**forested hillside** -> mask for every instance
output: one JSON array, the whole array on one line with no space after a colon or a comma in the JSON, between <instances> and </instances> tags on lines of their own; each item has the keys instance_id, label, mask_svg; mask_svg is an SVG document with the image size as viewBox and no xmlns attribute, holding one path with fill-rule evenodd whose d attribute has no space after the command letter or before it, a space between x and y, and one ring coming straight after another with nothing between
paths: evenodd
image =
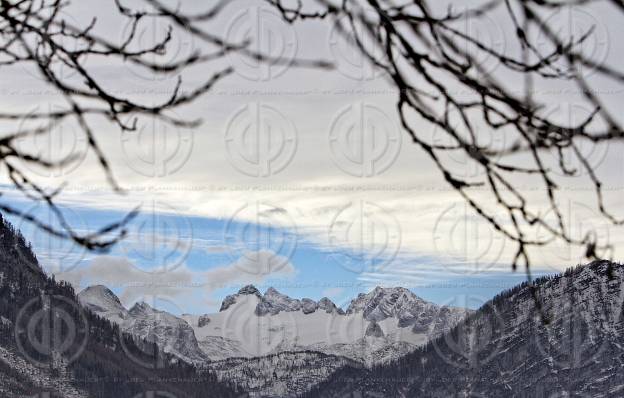
<instances>
[{"instance_id":1,"label":"forested hillside","mask_svg":"<svg viewBox=\"0 0 624 398\"><path fill-rule=\"evenodd\" d=\"M305 396L312 397L332 397L358 393L363 397L530 397L534 398L567 397L612 397L624 395L624 323L622 317L624 298L624 266L606 261L596 261L590 264L574 267L559 275L540 278L534 281L536 300L529 283L524 283L497 296L446 334L387 366L379 366L370 370L347 367L341 369Z\"/></svg>"},{"instance_id":2,"label":"forested hillside","mask_svg":"<svg viewBox=\"0 0 624 398\"><path fill-rule=\"evenodd\" d=\"M51 396L68 397L78 396L107 398L114 397L130 397L150 391L164 391L178 398L191 397L240 397L241 393L218 381L209 373L198 373L196 369L165 354L154 344L120 332L117 326L81 307L77 302L74 290L69 284L55 281L43 272L29 243L10 223L0 215L0 397L20 397L48 392Z\"/></svg>"}]
</instances>

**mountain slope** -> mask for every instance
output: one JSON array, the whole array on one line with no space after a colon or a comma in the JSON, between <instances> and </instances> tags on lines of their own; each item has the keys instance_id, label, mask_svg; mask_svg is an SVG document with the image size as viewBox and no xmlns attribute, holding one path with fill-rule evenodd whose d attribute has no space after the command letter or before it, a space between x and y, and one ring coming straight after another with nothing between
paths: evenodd
<instances>
[{"instance_id":1,"label":"mountain slope","mask_svg":"<svg viewBox=\"0 0 624 398\"><path fill-rule=\"evenodd\" d=\"M441 307L423 300L405 288L376 288L368 294L361 294L352 301L346 313L326 297L317 302L310 299L293 299L270 287L263 295L253 286L249 285L224 298L219 313L196 315L185 314L180 317L154 309L143 303L136 304L130 311L124 308L114 293L102 286L93 286L85 289L78 296L81 303L95 313L117 324L125 332L156 343L170 353L187 362L200 363L209 359L217 361L234 357L258 357L288 351L316 351L331 355L344 356L369 366L397 358L413 350L458 322L469 310L447 307Z\"/></svg>"},{"instance_id":2,"label":"mountain slope","mask_svg":"<svg viewBox=\"0 0 624 398\"><path fill-rule=\"evenodd\" d=\"M251 357L268 355L286 351L299 351L313 350L327 354L344 356L368 365L387 361L401 356L423 344L430 338L442 332L443 328L428 328L434 314L443 314L437 318L444 321L445 327L455 324L468 310L448 307L441 307L423 300L407 289L378 287L368 294L362 294L352 302L346 313L326 297L317 302L308 298L293 299L270 287L263 295L253 286L249 285L240 289L238 293L226 296L218 313L201 315L210 321L201 323L198 316L185 315L185 319L193 328L200 346L208 357L214 360L220 360L230 357ZM376 335L370 335L369 327L374 323Z\"/></svg>"},{"instance_id":3,"label":"mountain slope","mask_svg":"<svg viewBox=\"0 0 624 398\"><path fill-rule=\"evenodd\" d=\"M229 397L240 396L235 389L217 381L214 375L197 373L196 369L166 354L154 343L120 332L116 325L81 307L70 285L50 278L43 272L30 246L14 227L0 216L0 395L4 397L45 396L65 398L84 397L131 397L150 391L165 391L179 398L189 398L204 395ZM140 357L147 363L160 363L160 367L156 368L143 366L135 360ZM45 319L54 319L53 323L44 323ZM54 337L47 341L45 336Z\"/></svg>"},{"instance_id":4,"label":"mountain slope","mask_svg":"<svg viewBox=\"0 0 624 398\"><path fill-rule=\"evenodd\" d=\"M116 295L106 287L99 285L89 287L81 291L77 296L78 301L86 308L106 319L117 324L125 332L156 344L165 352L171 354L188 363L194 364L203 362L208 359L199 346L192 329L184 319L175 316L167 312L155 309L145 302L136 303L129 311L125 309Z\"/></svg>"},{"instance_id":5,"label":"mountain slope","mask_svg":"<svg viewBox=\"0 0 624 398\"><path fill-rule=\"evenodd\" d=\"M165 312L156 310L144 303L139 303L129 310L125 309L111 291L101 286L89 287L79 294L80 303L110 320L117 322L122 330L146 340L155 342L167 352L188 362L203 364L203 368L215 371L220 380L225 380L260 396L279 396L283 394L300 394L326 378L338 368L348 365L369 367L396 359L412 351L443 331L441 324L445 327L456 323L469 311L450 307L441 307L423 300L407 289L399 288L378 288L353 300L346 313L327 298L316 301L307 298L293 299L270 287L263 295L251 284L224 298L219 313L196 315L184 314L179 318Z\"/></svg>"},{"instance_id":6,"label":"mountain slope","mask_svg":"<svg viewBox=\"0 0 624 398\"><path fill-rule=\"evenodd\" d=\"M220 380L231 382L242 388L252 396L275 397L292 397L306 392L314 385L330 376L336 370L344 366L360 366L357 362L341 357L310 351L286 352L266 356L251 358L231 358L226 360L207 363L206 368L215 373Z\"/></svg>"},{"instance_id":7,"label":"mountain slope","mask_svg":"<svg viewBox=\"0 0 624 398\"><path fill-rule=\"evenodd\" d=\"M558 276L540 278L534 282L535 291L528 283L524 283L496 297L444 335L423 347L388 365L376 367L370 370L347 367L337 372L311 392L309 396L331 397L363 390L372 396L423 397L491 397L498 396L521 397L562 397L567 396L608 397L624 395L624 322L622 314L624 299L624 269L623 265L600 261L570 269ZM542 308L546 325L537 307Z\"/></svg>"}]
</instances>

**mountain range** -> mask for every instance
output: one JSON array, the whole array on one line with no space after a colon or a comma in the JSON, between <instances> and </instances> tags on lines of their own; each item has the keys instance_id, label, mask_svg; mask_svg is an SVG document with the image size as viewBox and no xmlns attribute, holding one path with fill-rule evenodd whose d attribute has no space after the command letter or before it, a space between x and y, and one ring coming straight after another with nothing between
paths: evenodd
<instances>
[{"instance_id":1,"label":"mountain range","mask_svg":"<svg viewBox=\"0 0 624 398\"><path fill-rule=\"evenodd\" d=\"M90 286L76 295L71 285L47 276L38 264L37 258L20 233L0 216L0 396L11 398L30 396L85 398L156 396L193 397L419 397L624 397L624 265L603 260L573 267L560 274L541 277L500 293L475 311L431 304L407 289L378 287L355 297L344 310L326 298L319 300L291 298L270 287L263 294L251 284L226 297L217 313L177 316L139 301L127 309L113 292L104 286ZM65 325L56 331L53 340L45 340L45 319Z\"/></svg>"},{"instance_id":2,"label":"mountain range","mask_svg":"<svg viewBox=\"0 0 624 398\"><path fill-rule=\"evenodd\" d=\"M40 397L61 398L92 398L158 396L189 398L204 396L241 398L246 393L227 383L220 382L215 374L201 370L173 355L147 339L122 331L116 322L112 322L81 306L71 285L48 276L44 272L30 246L21 233L0 215L0 398ZM127 330L144 329L141 323L143 308L139 305L129 311L123 309L114 295L110 295L103 289L90 289L99 310L111 308L110 316L118 321L131 318L136 321ZM167 349L185 352L181 347L167 347ZM161 334L160 329L153 330Z\"/></svg>"},{"instance_id":3,"label":"mountain range","mask_svg":"<svg viewBox=\"0 0 624 398\"><path fill-rule=\"evenodd\" d=\"M106 287L100 285L87 287L77 295L80 303L94 313L116 323L125 332L155 343L167 353L196 366L215 372L221 380L249 388L250 381L239 377L241 367L245 367L245 374L253 374L252 379L262 380L266 360L280 358L271 368L286 375L285 380L270 378L256 386L255 392L270 395L301 393L301 385L309 387L327 378L331 370L348 365L369 367L399 358L449 329L471 311L466 309L436 305L420 298L408 289L378 287L366 294L359 294L344 311L326 297L317 301L307 298L295 299L281 293L274 288L268 288L263 295L254 285L243 286L237 293L225 297L217 313L197 315L184 314L179 317L153 308L145 302L137 302L129 309L124 308L117 296ZM296 378L293 368L298 358L306 364ZM315 363L317 371L309 373Z\"/></svg>"},{"instance_id":4,"label":"mountain range","mask_svg":"<svg viewBox=\"0 0 624 398\"><path fill-rule=\"evenodd\" d=\"M218 313L197 315L184 314L179 317L153 308L145 302L135 303L130 309L126 309L112 291L102 285L88 287L78 294L78 300L85 308L119 325L125 332L155 342L167 352L187 362L196 364L229 358L256 357L290 351L312 350L332 355L340 355L369 366L399 357L447 330L470 311L466 309L442 306L427 302L405 288L377 288L352 300L345 312L326 297L316 301L306 298L296 300L270 288L263 294L253 285L243 286L237 293L225 297Z\"/></svg>"},{"instance_id":5,"label":"mountain range","mask_svg":"<svg viewBox=\"0 0 624 398\"><path fill-rule=\"evenodd\" d=\"M361 396L424 397L530 397L543 398L566 397L624 397L624 266L607 261L595 261L589 264L568 269L562 274L542 277L530 283L526 282L496 296L477 311L469 315L448 332L391 363L369 369L356 366L347 366L334 373L324 382L312 389L306 396L321 397L351 396L360 392Z\"/></svg>"}]
</instances>

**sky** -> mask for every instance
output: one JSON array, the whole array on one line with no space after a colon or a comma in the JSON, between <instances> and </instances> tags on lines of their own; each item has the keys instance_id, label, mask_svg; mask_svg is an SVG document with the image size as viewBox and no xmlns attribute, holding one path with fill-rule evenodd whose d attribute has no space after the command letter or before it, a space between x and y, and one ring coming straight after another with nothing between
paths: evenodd
<instances>
[{"instance_id":1,"label":"sky","mask_svg":"<svg viewBox=\"0 0 624 398\"><path fill-rule=\"evenodd\" d=\"M425 299L442 304L478 307L497 293L526 279L523 270L510 271L515 247L487 226L442 179L431 161L402 131L395 109L396 93L387 80L344 41L328 21L287 25L262 1L230 1L208 29L238 41L250 37L256 49L287 58L320 58L334 63L337 69L330 71L284 65L260 65L235 55L185 71L183 87L193 87L222 67L232 66L236 71L193 104L179 110L176 116L202 119L200 126L185 130L140 117L138 133L125 133L103 120L93 119L97 137L125 194L113 192L79 128L67 123L45 139L23 142L24 146L58 159L73 153L77 160L58 170L45 170L23 165L33 177L50 188L66 183L59 202L76 230L88 232L120 218L139 205L139 216L128 226L129 236L106 254L89 253L74 244L53 239L19 219L11 220L24 232L47 271L74 284L78 290L92 284L107 284L128 305L140 300L162 299L174 304L175 312L204 313L217 311L224 296L251 282L263 291L272 286L293 297L319 299L325 295L344 307L355 296L378 285L407 287ZM564 180L560 186L562 210L571 217L571 235L582 236L591 231L617 248L624 235L598 214L586 176ZM88 59L88 64L98 78L121 94L152 104L170 93L178 76L155 76L128 64L108 64L106 60ZM574 7L549 19L554 27L576 33L595 25L595 38L586 49L602 62L616 62L623 50L612 15L599 7L588 11ZM61 106L57 94L48 90L35 70L5 67L0 77L2 107L10 111L53 109ZM623 147L588 147L590 160L605 181L606 203L622 217L624 170ZM87 0L74 3L65 16L80 26L97 14L96 33L119 39L129 27L104 3ZM536 94L561 120L576 120L589 112L576 91L544 82ZM553 273L583 262L582 249L555 242L532 253L534 274ZM512 52L514 35L503 21L467 21L462 28ZM3 174L3 202L45 218L51 216L45 206L33 204L12 190ZM171 61L205 48L205 44L177 31L166 58ZM620 89L585 72L605 99L605 106L617 108L624 95ZM450 156L448 160L455 175L470 178L482 177L482 171L463 158ZM137 39L142 46L155 43L168 27L158 23L143 25ZM536 182L527 179L522 190L544 204L541 215L552 217ZM442 144L445 136L423 121L416 121L420 133ZM481 128L479 137L498 146L505 138ZM507 77L496 62L483 58L491 74ZM182 2L191 11L200 3Z\"/></svg>"}]
</instances>

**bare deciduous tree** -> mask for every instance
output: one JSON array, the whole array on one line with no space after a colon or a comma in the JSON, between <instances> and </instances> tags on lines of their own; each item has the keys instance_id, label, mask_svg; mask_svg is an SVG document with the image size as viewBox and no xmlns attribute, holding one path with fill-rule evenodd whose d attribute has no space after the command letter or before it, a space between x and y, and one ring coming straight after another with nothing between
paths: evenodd
<instances>
[{"instance_id":1,"label":"bare deciduous tree","mask_svg":"<svg viewBox=\"0 0 624 398\"><path fill-rule=\"evenodd\" d=\"M11 131L5 132L0 140L0 159L15 187L33 201L45 202L58 221L52 224L7 204L0 205L1 209L10 214L16 215L57 237L69 239L92 250L106 250L125 235L125 225L136 215L136 209L123 219L86 235L77 233L65 219L55 200L62 191L62 186L50 191L38 184L21 166L19 160L49 169L58 168L74 160L72 155L55 161L22 148L16 143L22 138L49 134L55 125L67 120L77 123L86 138L90 150L95 154L111 187L119 193L123 193L116 181L106 155L98 144L97 129L90 120L93 115L103 117L123 131L136 131L136 115L144 115L178 127L192 127L200 124L201 120L188 120L172 116L170 111L193 102L212 88L215 83L232 72L232 66L215 71L202 83L190 89L182 90L181 72L194 65L207 64L234 52L261 62L286 63L304 66L327 67L327 63L316 61L295 61L271 57L248 49L249 43L232 43L201 28L201 24L216 18L227 1L220 1L201 14L186 15L178 9L171 9L157 1L146 0L140 10L128 7L120 0L111 3L120 18L126 18L129 28L117 42L94 33L97 22L95 18L81 26L76 26L63 13L70 3L59 0L29 0L17 1L1 0L0 5L0 67L21 65L36 70L43 78L45 83L61 96L64 104L54 111L9 113L0 111L0 121L13 126ZM128 63L157 75L178 75L177 81L169 97L156 105L143 103L119 94L105 83L100 81L87 62L87 57L91 61L104 58L111 63ZM196 51L182 59L162 62L162 55L166 53L172 40L174 27L178 27L207 44L207 51ZM142 48L137 35L142 23L152 22L159 19L170 27L155 44Z\"/></svg>"},{"instance_id":2,"label":"bare deciduous tree","mask_svg":"<svg viewBox=\"0 0 624 398\"><path fill-rule=\"evenodd\" d=\"M570 221L561 209L556 195L560 179L586 174L595 192L596 205L603 217L614 225L622 225L624 219L617 217L604 203L602 182L581 146L595 146L622 140L624 136L620 122L606 107L583 72L591 69L597 76L619 84L624 83L624 72L599 62L583 51L583 45L595 32L593 27L575 37L555 30L547 19L549 15L571 6L588 7L598 2L589 0L559 1L489 0L473 6L459 5L441 12L433 1L418 0L399 2L374 0L333 2L322 0L316 2L318 9L310 11L300 2L294 7L281 0L266 0L280 11L287 22L294 23L299 20L333 18L338 28L370 62L383 71L397 92L396 108L402 125L414 142L429 155L447 183L496 231L518 245L512 266L524 265L529 273L530 258L527 249L532 246L544 246L559 238L570 245L584 246L587 259L596 259L611 251L608 242L599 242L591 232L582 238L572 236L568 227ZM556 82L577 88L592 111L578 123L562 124L533 93L536 81ZM512 27L513 37L505 50L485 38L468 32L460 26L468 19L498 22ZM555 220L548 220L538 210L534 198L529 198L518 185L519 175L529 176L542 187ZM481 176L472 179L457 175L449 166L449 157L459 152L482 171ZM504 147L482 143L483 126L503 138ZM431 134L424 134L416 127L424 121L445 134L445 139L433 140ZM473 196L473 188L488 191L494 205L489 207ZM624 7L620 0L611 0L612 12L623 13ZM536 239L531 231L538 227L548 232L543 239ZM563 157L572 155L581 167L570 168ZM493 62L499 66L495 74L487 69ZM544 43L536 44L536 36ZM498 214L506 214L502 221Z\"/></svg>"},{"instance_id":3,"label":"bare deciduous tree","mask_svg":"<svg viewBox=\"0 0 624 398\"><path fill-rule=\"evenodd\" d=\"M396 110L403 128L431 159L447 182L491 227L517 245L513 268L523 264L529 273L529 247L547 245L555 239L584 247L587 259L596 259L609 252L608 242L600 242L591 234L578 238L569 234L568 218L561 209L557 192L561 179L585 173L595 194L595 205L605 219L616 226L624 223L604 203L602 182L580 145L599 145L622 140L624 136L619 120L611 114L583 71L590 69L598 76L618 84L624 83L624 73L585 54L581 46L594 34L592 28L574 38L553 30L545 16L567 6L590 7L595 1L488 0L476 5L442 11L431 1L347 0L339 1L317 0L313 2L266 0L289 24L305 20L329 20L385 76L397 92ZM137 127L123 117L141 113L178 126L191 126L200 122L169 117L167 111L192 102L212 88L215 82L232 72L231 67L216 71L204 82L192 90L182 92L180 79L170 98L159 105L145 105L117 95L98 82L84 62L86 57L106 57L129 62L157 74L177 73L195 64L209 63L234 51L259 62L292 62L295 66L330 67L324 60L284 60L251 50L248 43L232 43L202 26L206 22L218 18L227 1L220 1L202 13L188 14L155 0L144 0L148 10L136 10L119 0L115 1L117 13L130 21L132 27L124 38L116 43L92 33L96 20L84 27L73 26L60 16L65 3L47 0L0 1L1 65L24 63L35 65L45 80L63 96L67 108L53 113L0 114L2 120L38 119L45 122L42 126L5 135L0 142L1 159L16 187L53 207L58 190L45 192L14 164L15 157L53 168L60 165L19 151L12 143L24 135L47 134L52 124L68 117L77 120L112 187L119 189L87 116L99 114L126 131ZM138 26L147 18L161 19L207 44L213 52L197 52L171 63L150 62L148 56L165 52L174 30L167 31L159 44L139 50L131 50ZM576 87L592 112L578 123L559 123L532 90L539 81L557 82ZM463 20L493 18L512 28L513 38L508 49L502 50L483 39L457 27ZM107 248L121 236L128 218L87 236L77 236L66 223L61 231L34 220L30 220L54 234L65 237L91 248ZM540 184L555 220L547 220L540 212L537 199L527 196L517 182L528 177ZM458 177L449 166L449 157L460 152L483 172L475 178ZM504 147L483 143L479 137L483 127L503 137ZM424 122L439 129L445 137L442 144L416 127ZM63 64L81 78L69 81L55 74L54 64ZM486 206L473 193L486 191L495 206ZM614 13L623 13L624 7L620 0L609 0ZM480 60L486 57L499 65L494 74ZM578 160L579 168L568 167L564 157L572 155ZM538 240L531 231L538 227L548 232L546 237ZM100 237L119 230L119 236L101 241ZM358 39L362 30L373 44ZM537 34L545 43L535 44ZM9 214L18 211L5 206Z\"/></svg>"}]
</instances>

